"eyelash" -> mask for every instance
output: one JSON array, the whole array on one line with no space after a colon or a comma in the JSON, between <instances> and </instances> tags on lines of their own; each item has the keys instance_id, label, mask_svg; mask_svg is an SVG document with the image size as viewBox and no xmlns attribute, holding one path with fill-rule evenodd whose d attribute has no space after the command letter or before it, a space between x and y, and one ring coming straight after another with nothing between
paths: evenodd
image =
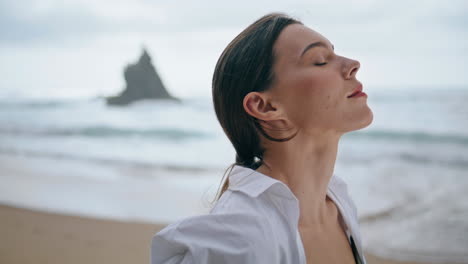
<instances>
[{"instance_id":1,"label":"eyelash","mask_svg":"<svg viewBox=\"0 0 468 264\"><path fill-rule=\"evenodd\" d=\"M318 66L322 66L328 63L326 62L322 62L324 63L317 63L314 65Z\"/></svg>"}]
</instances>

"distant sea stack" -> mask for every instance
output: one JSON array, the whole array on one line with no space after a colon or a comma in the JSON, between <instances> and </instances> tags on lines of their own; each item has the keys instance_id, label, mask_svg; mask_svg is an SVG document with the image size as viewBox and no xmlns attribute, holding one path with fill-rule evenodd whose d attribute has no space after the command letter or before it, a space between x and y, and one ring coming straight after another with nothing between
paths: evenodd
<instances>
[{"instance_id":1,"label":"distant sea stack","mask_svg":"<svg viewBox=\"0 0 468 264\"><path fill-rule=\"evenodd\" d=\"M145 48L137 63L127 65L124 71L124 75L126 83L126 87L119 95L106 98L108 105L126 105L137 100L148 99L167 99L180 101L178 99L170 95L164 86L154 67L151 62L151 58Z\"/></svg>"}]
</instances>

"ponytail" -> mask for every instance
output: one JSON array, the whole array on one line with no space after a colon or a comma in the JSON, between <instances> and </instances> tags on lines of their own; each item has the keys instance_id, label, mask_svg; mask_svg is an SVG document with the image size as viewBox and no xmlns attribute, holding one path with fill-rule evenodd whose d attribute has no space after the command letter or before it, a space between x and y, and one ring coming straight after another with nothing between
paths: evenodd
<instances>
[{"instance_id":1,"label":"ponytail","mask_svg":"<svg viewBox=\"0 0 468 264\"><path fill-rule=\"evenodd\" d=\"M217 191L216 197L212 203L216 202L228 188L229 186L229 176L227 177L225 176L231 174L233 168L237 165L249 168L255 170L262 165L262 161L263 160L259 159L256 160L256 156L249 159L241 158L240 157L240 156L236 154L236 162L232 164L226 169L224 173L220 184L221 188Z\"/></svg>"}]
</instances>

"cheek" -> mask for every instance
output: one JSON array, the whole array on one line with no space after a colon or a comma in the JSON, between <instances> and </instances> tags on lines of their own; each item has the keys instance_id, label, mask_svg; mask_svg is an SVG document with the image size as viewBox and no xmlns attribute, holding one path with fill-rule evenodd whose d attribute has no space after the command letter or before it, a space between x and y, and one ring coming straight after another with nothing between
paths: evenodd
<instances>
[{"instance_id":1,"label":"cheek","mask_svg":"<svg viewBox=\"0 0 468 264\"><path fill-rule=\"evenodd\" d=\"M323 72L320 74L316 73L312 74L310 73L305 76L294 78L296 79L290 81L289 92L287 98L289 108L292 115L291 118L300 123L307 122L320 123L327 122L339 106L338 93L340 85L337 82L337 77Z\"/></svg>"},{"instance_id":2,"label":"cheek","mask_svg":"<svg viewBox=\"0 0 468 264\"><path fill-rule=\"evenodd\" d=\"M336 107L338 103L337 99L338 99L339 86L338 79L333 73L325 72L320 72L322 73L310 74L305 77L298 80L295 85L298 91L298 96L301 98L307 99L310 104L314 108L318 111L326 111L332 109Z\"/></svg>"}]
</instances>

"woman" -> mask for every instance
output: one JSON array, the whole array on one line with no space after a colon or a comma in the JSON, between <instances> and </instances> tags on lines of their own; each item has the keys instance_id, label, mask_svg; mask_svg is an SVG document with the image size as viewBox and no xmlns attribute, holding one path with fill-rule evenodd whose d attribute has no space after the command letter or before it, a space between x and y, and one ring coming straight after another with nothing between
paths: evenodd
<instances>
[{"instance_id":1,"label":"woman","mask_svg":"<svg viewBox=\"0 0 468 264\"><path fill-rule=\"evenodd\" d=\"M335 54L333 45L323 36L284 14L273 13L260 18L238 35L226 48L219 59L213 77L213 101L218 120L236 150L236 162L223 187L219 198L210 213L181 220L168 226L153 237L151 257L153 263L263 263L267 264L344 263L365 263L357 218L357 210L347 191L346 183L333 174L339 139L344 133L366 127L372 122L373 115L367 104L367 95L362 92L362 86L355 77L360 65L358 61Z\"/></svg>"}]
</instances>

